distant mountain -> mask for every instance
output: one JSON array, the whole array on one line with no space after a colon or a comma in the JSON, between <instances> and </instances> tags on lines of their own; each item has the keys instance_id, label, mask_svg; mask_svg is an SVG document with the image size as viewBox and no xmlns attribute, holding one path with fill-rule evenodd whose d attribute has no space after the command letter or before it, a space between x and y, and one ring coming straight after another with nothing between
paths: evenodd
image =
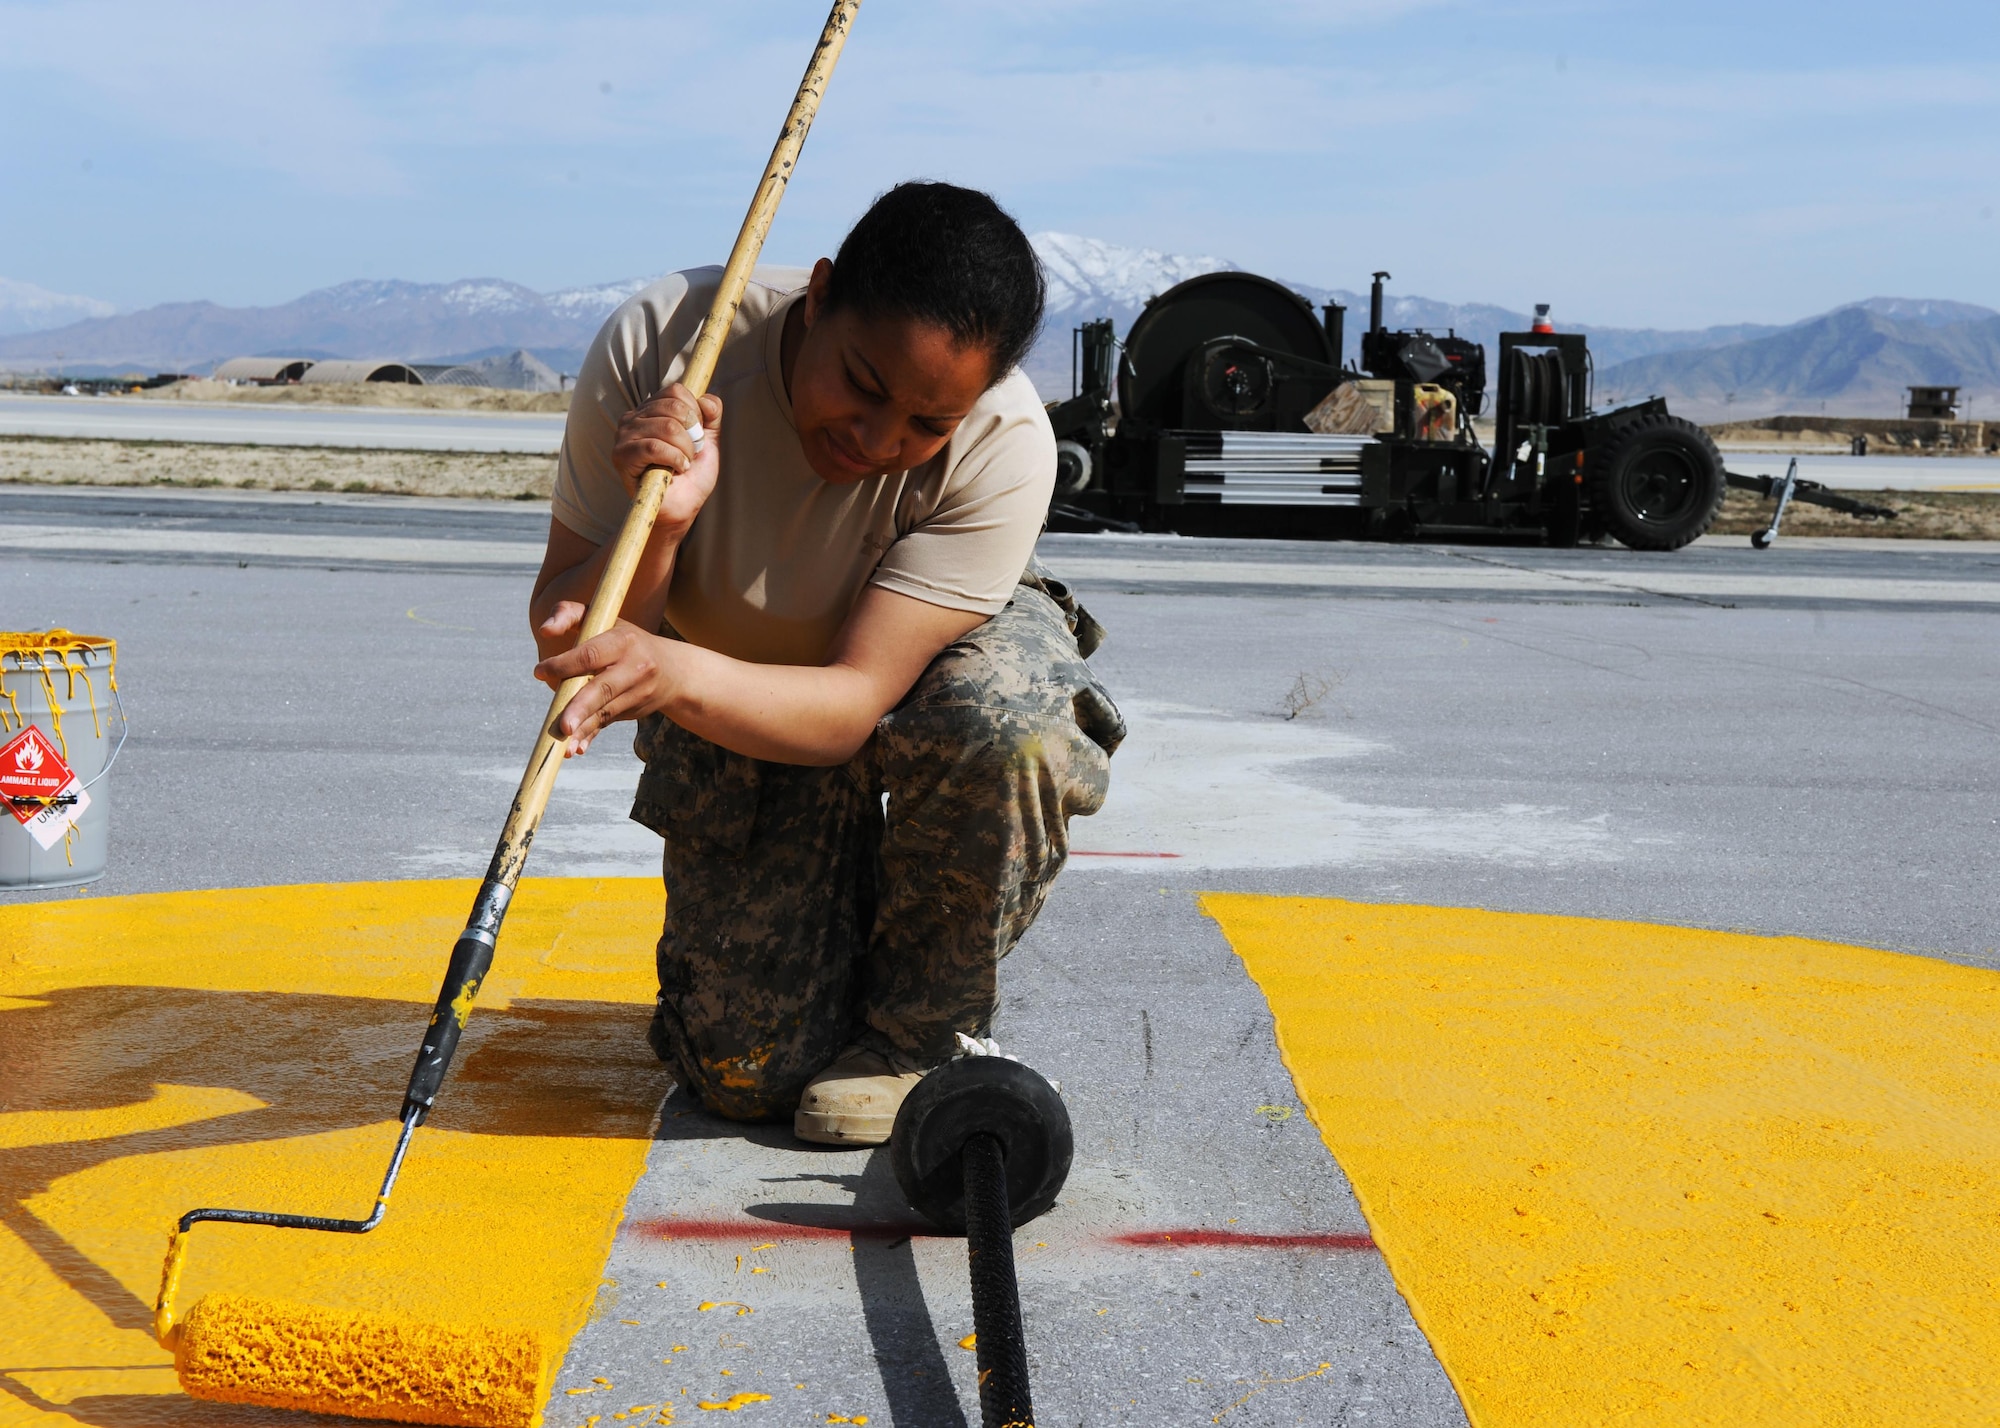
<instances>
[{"instance_id":1,"label":"distant mountain","mask_svg":"<svg viewBox=\"0 0 2000 1428\"><path fill-rule=\"evenodd\" d=\"M30 283L0 277L0 336L39 331L64 326L82 319L107 317L116 310L111 303L88 297L53 292Z\"/></svg>"},{"instance_id":2,"label":"distant mountain","mask_svg":"<svg viewBox=\"0 0 2000 1428\"><path fill-rule=\"evenodd\" d=\"M72 372L144 370L204 371L231 355L394 357L417 361L511 360L519 350L558 372L573 372L605 317L651 279L636 278L544 293L495 278L431 284L396 281L350 281L271 308L228 308L205 302L171 304L115 315L106 304L0 280L0 367L61 366ZM1555 313L1558 327L1590 336L1599 406L1660 393L1678 410L1701 420L1826 409L1855 415L1897 413L1909 384L1960 384L1976 402L2000 393L2000 313L1946 300L1877 297L1787 326L1741 324L1682 330L1597 327ZM1150 298L1200 273L1238 270L1230 259L1123 246L1072 234L1045 231L1031 237L1048 273L1049 299L1045 329L1026 366L1045 398L1069 396L1071 332L1082 321L1109 316L1122 336ZM1499 332L1529 327L1528 313L1490 304L1453 304L1399 291L1385 293L1385 320L1393 327L1455 331L1496 351ZM1347 306L1345 361L1355 362L1369 304L1366 292L1286 283L1316 306L1330 300ZM40 323L45 330L19 331L20 323Z\"/></svg>"},{"instance_id":3,"label":"distant mountain","mask_svg":"<svg viewBox=\"0 0 2000 1428\"><path fill-rule=\"evenodd\" d=\"M167 304L128 314L95 317L50 330L0 337L0 362L16 368L60 362L71 371L87 366L200 371L236 355L377 356L429 361L468 360L529 349L541 360L571 371L609 312L651 280L640 278L543 294L499 279L474 279L442 284L354 280L273 307L229 308L205 302Z\"/></svg>"},{"instance_id":4,"label":"distant mountain","mask_svg":"<svg viewBox=\"0 0 2000 1428\"><path fill-rule=\"evenodd\" d=\"M1661 353L1598 369L1599 404L1609 405L1657 394L1667 396L1677 412L1705 421L1824 410L1840 415L1898 415L1904 410L1907 385L1957 385L1976 405L2000 395L2000 314L1974 305L1927 300L1877 298L1835 310L1755 339L1702 350Z\"/></svg>"}]
</instances>

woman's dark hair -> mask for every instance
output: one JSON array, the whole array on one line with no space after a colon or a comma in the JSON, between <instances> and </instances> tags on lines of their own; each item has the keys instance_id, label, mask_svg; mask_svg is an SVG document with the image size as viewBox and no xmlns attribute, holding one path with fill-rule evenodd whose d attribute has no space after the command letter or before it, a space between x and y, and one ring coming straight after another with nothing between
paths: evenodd
<instances>
[{"instance_id":1,"label":"woman's dark hair","mask_svg":"<svg viewBox=\"0 0 2000 1428\"><path fill-rule=\"evenodd\" d=\"M828 310L847 308L866 318L895 317L919 320L944 328L958 344L983 346L992 356L992 379L997 381L1023 360L1039 333L1047 287L1040 263L1020 226L986 193L941 182L903 182L880 196L844 238L834 259L826 301Z\"/></svg>"}]
</instances>

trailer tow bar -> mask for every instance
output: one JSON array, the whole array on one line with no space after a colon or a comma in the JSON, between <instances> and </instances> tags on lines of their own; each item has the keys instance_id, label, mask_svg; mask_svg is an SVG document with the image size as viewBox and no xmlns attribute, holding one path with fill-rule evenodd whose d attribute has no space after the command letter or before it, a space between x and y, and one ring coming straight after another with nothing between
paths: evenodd
<instances>
[{"instance_id":1,"label":"trailer tow bar","mask_svg":"<svg viewBox=\"0 0 2000 1428\"><path fill-rule=\"evenodd\" d=\"M1776 505L1767 528L1750 535L1751 545L1758 550L1768 549L1776 540L1783 517L1793 500L1817 505L1861 518L1897 519L1893 509L1864 502L1832 492L1822 483L1798 477L1798 458L1793 456L1783 477L1754 476L1724 471L1727 486L1776 498Z\"/></svg>"}]
</instances>

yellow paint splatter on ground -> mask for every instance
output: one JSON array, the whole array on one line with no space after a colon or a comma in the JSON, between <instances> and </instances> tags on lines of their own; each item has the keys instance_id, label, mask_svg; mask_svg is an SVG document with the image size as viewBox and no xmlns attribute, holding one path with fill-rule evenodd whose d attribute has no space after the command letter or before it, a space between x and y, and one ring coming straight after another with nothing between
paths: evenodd
<instances>
[{"instance_id":1,"label":"yellow paint splatter on ground","mask_svg":"<svg viewBox=\"0 0 2000 1428\"><path fill-rule=\"evenodd\" d=\"M972 1351L976 1349L976 1334L969 1334L958 1341L958 1346L963 1350Z\"/></svg>"},{"instance_id":2,"label":"yellow paint splatter on ground","mask_svg":"<svg viewBox=\"0 0 2000 1428\"><path fill-rule=\"evenodd\" d=\"M1840 944L1580 919L1233 895L1203 899L1271 1003L1280 1048L1321 1135L1351 1179L1393 1273L1479 1427L1624 1422L1688 1425L1987 1424L2000 1420L2000 1215L2000 974Z\"/></svg>"},{"instance_id":3,"label":"yellow paint splatter on ground","mask_svg":"<svg viewBox=\"0 0 2000 1428\"><path fill-rule=\"evenodd\" d=\"M395 1134L394 1118L443 965L476 888L473 883L435 881L70 899L0 908L0 1142L0 1302L9 1305L0 1426L144 1421L151 1428L212 1426L218 1410L185 1398L147 1328L169 1227L184 1209L215 1204L352 1216L366 1210ZM531 880L523 884L439 1110L418 1134L384 1226L365 1238L211 1224L194 1229L179 1304L217 1290L429 1321L530 1329L564 1345L585 1317L625 1198L643 1166L651 1117L667 1079L643 1042L659 910L657 883L635 880ZM452 1275L437 1274L440 1246L450 1247Z\"/></svg>"},{"instance_id":4,"label":"yellow paint splatter on ground","mask_svg":"<svg viewBox=\"0 0 2000 1428\"><path fill-rule=\"evenodd\" d=\"M1331 1368L1331 1362L1322 1362L1315 1369L1287 1378L1265 1378L1247 1392L1212 1416L1211 1422L1216 1423L1260 1394L1277 1387L1323 1378ZM1188 1382L1201 1382L1197 1378Z\"/></svg>"},{"instance_id":5,"label":"yellow paint splatter on ground","mask_svg":"<svg viewBox=\"0 0 2000 1428\"><path fill-rule=\"evenodd\" d=\"M772 1396L766 1393L747 1391L732 1395L727 1400L713 1401L702 1400L696 1405L703 1410L734 1412L754 1403L771 1401Z\"/></svg>"}]
</instances>

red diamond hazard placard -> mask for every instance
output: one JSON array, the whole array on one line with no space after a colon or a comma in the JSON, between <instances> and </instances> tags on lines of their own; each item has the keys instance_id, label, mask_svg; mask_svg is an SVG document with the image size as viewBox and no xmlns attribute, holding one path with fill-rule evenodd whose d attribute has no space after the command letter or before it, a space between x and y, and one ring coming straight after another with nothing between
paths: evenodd
<instances>
[{"instance_id":1,"label":"red diamond hazard placard","mask_svg":"<svg viewBox=\"0 0 2000 1428\"><path fill-rule=\"evenodd\" d=\"M89 805L88 795L56 746L34 725L29 725L0 748L0 799L45 851L53 847Z\"/></svg>"}]
</instances>

